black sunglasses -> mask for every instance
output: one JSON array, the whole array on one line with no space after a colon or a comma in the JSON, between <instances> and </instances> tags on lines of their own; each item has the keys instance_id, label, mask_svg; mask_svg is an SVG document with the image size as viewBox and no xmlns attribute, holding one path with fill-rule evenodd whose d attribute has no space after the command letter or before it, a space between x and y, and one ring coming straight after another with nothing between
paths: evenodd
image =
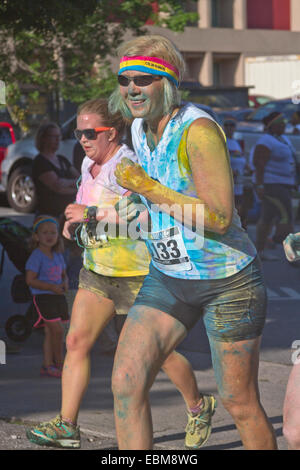
<instances>
[{"instance_id":1,"label":"black sunglasses","mask_svg":"<svg viewBox=\"0 0 300 470\"><path fill-rule=\"evenodd\" d=\"M127 77L123 75L118 75L118 82L121 86L125 87L129 86L129 84L132 80L137 87L143 87L151 85L154 81L161 80L163 76L143 75L131 77Z\"/></svg>"},{"instance_id":2,"label":"black sunglasses","mask_svg":"<svg viewBox=\"0 0 300 470\"><path fill-rule=\"evenodd\" d=\"M96 127L98 128L82 129L84 130L75 129L74 132L75 137L80 141L83 135L89 140L95 140L97 139L97 135L99 132L106 131L112 129L109 127Z\"/></svg>"}]
</instances>

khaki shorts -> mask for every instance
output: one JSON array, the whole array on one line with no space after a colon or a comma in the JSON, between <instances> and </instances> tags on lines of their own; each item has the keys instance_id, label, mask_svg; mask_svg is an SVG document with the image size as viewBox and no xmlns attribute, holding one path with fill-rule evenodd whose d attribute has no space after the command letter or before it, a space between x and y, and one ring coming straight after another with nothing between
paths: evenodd
<instances>
[{"instance_id":1,"label":"khaki shorts","mask_svg":"<svg viewBox=\"0 0 300 470\"><path fill-rule=\"evenodd\" d=\"M145 276L121 277L114 277L104 276L82 268L79 274L79 288L87 290L109 299L113 301L115 305L116 314L121 315L126 315L134 303L136 297L143 283Z\"/></svg>"}]
</instances>

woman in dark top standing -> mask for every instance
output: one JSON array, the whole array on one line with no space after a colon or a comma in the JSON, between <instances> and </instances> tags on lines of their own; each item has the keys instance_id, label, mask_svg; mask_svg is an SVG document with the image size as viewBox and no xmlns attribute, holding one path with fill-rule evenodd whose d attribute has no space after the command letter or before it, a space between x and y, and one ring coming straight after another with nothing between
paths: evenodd
<instances>
[{"instance_id":1,"label":"woman in dark top standing","mask_svg":"<svg viewBox=\"0 0 300 470\"><path fill-rule=\"evenodd\" d=\"M40 153L35 158L33 164L33 178L35 183L37 194L37 212L41 214L48 214L59 218L64 212L65 208L68 204L73 202L77 191L76 182L80 175L77 171L64 156L57 154L61 138L61 133L59 127L54 123L50 122L40 126L37 132L36 139L36 146Z\"/></svg>"}]
</instances>

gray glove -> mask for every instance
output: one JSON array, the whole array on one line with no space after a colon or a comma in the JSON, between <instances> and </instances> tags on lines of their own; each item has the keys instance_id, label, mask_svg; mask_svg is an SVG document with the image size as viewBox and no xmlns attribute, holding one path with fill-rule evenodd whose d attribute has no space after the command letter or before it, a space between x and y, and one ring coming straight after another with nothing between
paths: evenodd
<instances>
[{"instance_id":1,"label":"gray glove","mask_svg":"<svg viewBox=\"0 0 300 470\"><path fill-rule=\"evenodd\" d=\"M297 234L289 234L285 239L283 242L283 245L286 257L290 262L294 262L299 260L300 258L300 233L295 233Z\"/></svg>"}]
</instances>

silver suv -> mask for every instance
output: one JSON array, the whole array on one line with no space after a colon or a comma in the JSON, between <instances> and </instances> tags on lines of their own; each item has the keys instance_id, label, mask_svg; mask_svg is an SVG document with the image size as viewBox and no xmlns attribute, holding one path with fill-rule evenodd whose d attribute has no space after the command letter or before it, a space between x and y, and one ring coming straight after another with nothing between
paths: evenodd
<instances>
[{"instance_id":1,"label":"silver suv","mask_svg":"<svg viewBox=\"0 0 300 470\"><path fill-rule=\"evenodd\" d=\"M34 136L31 136L20 140L8 146L6 154L1 166L2 173L0 185L0 192L5 192L10 206L18 212L29 213L34 211L36 204L36 195L35 186L32 177L32 162L35 156L39 153L35 146ZM62 140L58 152L67 158L73 164L73 151L76 141L73 134L76 124L76 116L73 116L61 126Z\"/></svg>"}]
</instances>

